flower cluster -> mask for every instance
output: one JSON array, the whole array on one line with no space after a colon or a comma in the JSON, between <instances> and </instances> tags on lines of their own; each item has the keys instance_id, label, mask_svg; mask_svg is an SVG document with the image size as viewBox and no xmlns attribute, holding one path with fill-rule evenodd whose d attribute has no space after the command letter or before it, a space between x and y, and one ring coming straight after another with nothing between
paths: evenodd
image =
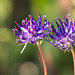
<instances>
[{"instance_id":1,"label":"flower cluster","mask_svg":"<svg viewBox=\"0 0 75 75\"><path fill-rule=\"evenodd\" d=\"M46 40L51 43L52 46L54 46L54 47L59 47L61 50L65 50L65 51L68 50L69 51L73 46L75 46L75 21L71 19L70 14L68 14L68 17L70 18L70 20L67 18L66 17L63 17L64 20L63 22L58 18L55 21L58 28L57 28L55 30L54 25L51 23L51 32L49 33L49 35L46 36L48 39ZM53 39L51 42L50 38ZM71 21L69 22L69 21ZM51 37L49 38L49 37ZM58 22L59 21L59 22ZM54 41L54 42L53 42Z\"/></svg>"},{"instance_id":2,"label":"flower cluster","mask_svg":"<svg viewBox=\"0 0 75 75\"><path fill-rule=\"evenodd\" d=\"M39 13L38 15L39 18L37 22L35 21L31 15L29 15L30 19L29 22L27 18L25 19L27 20L22 20L22 26L20 26L15 20L16 25L22 30L20 31L18 30L16 26L14 26L15 28L14 30L13 28L14 34L18 37L20 38L16 40L18 41L16 42L23 44L21 43L25 44L25 45L21 53L22 53L25 48L27 44L28 43L32 43L33 44L37 42L39 40L41 40L45 38L46 37L48 38L46 40L51 43L51 45L55 47L58 47L62 50L66 50L64 51L68 50L69 51L74 45L75 47L75 21L71 19L70 15L69 13L68 16L70 19L69 19L65 17L63 17L64 21L61 21L58 17L55 21L58 28L55 28L52 22L51 25L47 20L45 14L43 18L44 18L44 22L41 26L41 17Z\"/></svg>"},{"instance_id":3,"label":"flower cluster","mask_svg":"<svg viewBox=\"0 0 75 75\"><path fill-rule=\"evenodd\" d=\"M22 26L20 26L15 20L16 25L22 30L20 31L18 30L16 26L13 26L16 28L11 30L13 30L15 35L20 38L16 40L18 41L16 42L23 44L21 43L25 44L25 45L22 51L21 50L21 54L24 50L27 44L28 43L32 43L33 44L39 40L44 39L45 35L49 33L50 32L50 28L49 30L47 29L51 27L50 26L49 22L47 20L45 14L43 18L44 18L44 22L42 26L41 23L41 17L39 13L38 12L38 16L39 18L37 22L36 22L31 15L29 15L30 19L29 22L27 18L25 19L27 20L22 20Z\"/></svg>"}]
</instances>

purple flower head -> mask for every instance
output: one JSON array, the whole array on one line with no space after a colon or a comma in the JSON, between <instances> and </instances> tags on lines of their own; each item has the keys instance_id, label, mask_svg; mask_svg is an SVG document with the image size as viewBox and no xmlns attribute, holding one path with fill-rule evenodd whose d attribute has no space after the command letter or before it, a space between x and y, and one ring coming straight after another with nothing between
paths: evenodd
<instances>
[{"instance_id":1,"label":"purple flower head","mask_svg":"<svg viewBox=\"0 0 75 75\"><path fill-rule=\"evenodd\" d=\"M59 47L61 50L65 50L65 51L68 50L69 51L73 46L75 46L75 21L71 19L70 14L68 14L68 16L70 18L70 20L67 18L66 17L63 17L64 21L63 22L58 18L55 21L58 28L57 28L55 30L54 25L51 23L51 32L49 33L49 35L46 36L48 38L46 40L51 43L52 46L54 46L54 47ZM50 38L54 40L51 41ZM49 37L51 37L49 38ZM59 22L58 22L59 21ZM54 41L54 42L53 42Z\"/></svg>"},{"instance_id":2,"label":"purple flower head","mask_svg":"<svg viewBox=\"0 0 75 75\"><path fill-rule=\"evenodd\" d=\"M15 29L11 29L15 32L13 33L20 39L17 39L17 42L22 44L26 44L25 45L21 53L22 53L25 48L28 42L29 43L34 44L35 43L39 40L44 39L45 35L49 33L49 31L46 32L46 31L50 26L50 25L47 21L46 16L42 17L44 18L44 22L42 26L41 23L41 17L39 13L38 16L39 18L37 22L35 21L31 15L29 15L30 19L29 22L27 18L25 19L27 20L22 20L22 26L20 26L15 20L16 25L22 30L19 31L16 26L15 27L14 25Z\"/></svg>"}]
</instances>

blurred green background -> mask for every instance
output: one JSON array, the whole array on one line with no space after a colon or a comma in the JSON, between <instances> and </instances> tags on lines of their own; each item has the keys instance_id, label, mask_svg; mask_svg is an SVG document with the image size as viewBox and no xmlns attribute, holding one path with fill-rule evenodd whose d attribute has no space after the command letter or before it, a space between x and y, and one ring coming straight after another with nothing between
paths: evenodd
<instances>
[{"instance_id":1,"label":"blurred green background","mask_svg":"<svg viewBox=\"0 0 75 75\"><path fill-rule=\"evenodd\" d=\"M43 66L40 64L42 64L38 49L36 45L28 44L24 52L21 55L20 53L23 47L23 44L22 46L18 46L17 47L18 43L16 43L16 38L17 38L14 34L12 30L12 27L13 29L15 24L14 21L16 21L21 25L23 19L27 18L29 19L28 15L32 15L37 22L38 17L38 13L42 14L41 15L42 18L44 14L45 16L46 14L48 22L54 22L57 16L58 17L62 19L64 17L62 16L67 16L68 13L72 15L71 16L74 20L75 18L75 0L0 0L0 75L43 75ZM71 52L66 52L64 55L64 52L60 50L60 49L56 47L56 48L51 46L49 42L43 41L43 43L41 45L42 50L47 64L48 74L49 75L73 75L73 65L72 56ZM42 19L43 21L43 18Z\"/></svg>"}]
</instances>

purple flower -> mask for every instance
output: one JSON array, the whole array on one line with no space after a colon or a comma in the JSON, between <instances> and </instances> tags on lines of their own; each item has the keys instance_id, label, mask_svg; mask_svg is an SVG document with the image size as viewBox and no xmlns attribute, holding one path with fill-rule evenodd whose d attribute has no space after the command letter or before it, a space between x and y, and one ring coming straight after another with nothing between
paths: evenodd
<instances>
[{"instance_id":1,"label":"purple flower","mask_svg":"<svg viewBox=\"0 0 75 75\"><path fill-rule=\"evenodd\" d=\"M15 27L14 25L15 29L11 29L15 32L13 33L20 39L17 39L17 42L22 44L26 44L25 45L22 51L21 50L21 54L24 50L28 42L29 43L34 44L35 43L39 40L44 39L45 35L49 33L49 29L47 32L47 30L50 26L49 22L47 20L45 14L43 18L44 18L44 22L42 26L41 23L41 17L39 13L38 16L39 18L37 22L35 21L31 15L29 15L30 19L29 22L27 18L25 19L27 20L22 20L22 26L20 26L15 20L16 25L20 28L20 31L18 30L16 26Z\"/></svg>"},{"instance_id":2,"label":"purple flower","mask_svg":"<svg viewBox=\"0 0 75 75\"><path fill-rule=\"evenodd\" d=\"M45 36L48 38L46 40L51 43L51 45L55 47L58 47L62 50L66 50L64 51L68 50L69 51L74 45L75 47L75 21L71 19L70 14L68 14L68 16L70 19L70 20L65 17L63 17L64 21L62 22L58 17L55 21L56 23L58 28L55 29L53 24L51 22L51 33L50 31L49 35ZM53 39L51 42L50 38ZM59 22L58 23L58 21L59 21Z\"/></svg>"}]
</instances>

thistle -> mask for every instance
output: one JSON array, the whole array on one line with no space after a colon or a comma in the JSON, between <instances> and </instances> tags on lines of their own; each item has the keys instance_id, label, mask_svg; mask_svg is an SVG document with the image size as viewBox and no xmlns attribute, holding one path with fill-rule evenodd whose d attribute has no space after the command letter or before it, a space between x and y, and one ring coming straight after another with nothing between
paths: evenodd
<instances>
[{"instance_id":1,"label":"thistle","mask_svg":"<svg viewBox=\"0 0 75 75\"><path fill-rule=\"evenodd\" d=\"M15 29L11 29L15 32L14 33L19 39L18 38L16 42L20 43L21 44L25 44L25 45L22 50L21 53L23 52L25 48L28 43L34 44L38 41L44 39L45 35L49 33L49 31L46 32L46 28L47 30L50 26L49 25L51 24L48 23L45 15L44 15L43 19L44 17L44 22L42 26L41 24L41 16L38 12L38 16L39 18L37 22L36 22L30 14L29 16L30 20L28 21L27 17L26 20L22 20L22 26L20 26L15 20L16 25L22 30L20 31L18 30L16 26L15 27L14 25Z\"/></svg>"},{"instance_id":2,"label":"thistle","mask_svg":"<svg viewBox=\"0 0 75 75\"><path fill-rule=\"evenodd\" d=\"M75 45L75 21L71 19L73 18L70 17L70 15L69 13L68 16L70 18L70 22L68 18L64 17L63 18L65 21L62 22L58 17L55 21L57 25L58 28L54 28L54 26L51 22L51 29L50 33L46 36L48 38L46 40L51 43L52 46L57 47L58 47L62 50L64 50L64 54L67 50L70 51L71 50L73 58L74 68L74 75L75 75L75 52L73 48ZM59 22L60 23L57 22L58 20ZM50 39L51 37L52 41ZM54 42L53 43L53 41L54 41Z\"/></svg>"},{"instance_id":3,"label":"thistle","mask_svg":"<svg viewBox=\"0 0 75 75\"><path fill-rule=\"evenodd\" d=\"M44 70L44 75L47 75L47 70L45 61L40 45L40 41L44 39L47 34L50 33L50 28L49 30L50 26L50 25L48 21L47 20L45 14L43 18L44 18L44 22L42 26L41 24L42 20L41 22L41 16L39 13L38 16L39 18L37 22L35 21L31 15L29 15L30 19L29 22L27 18L25 19L27 20L22 20L22 26L20 26L15 20L16 25L22 30L20 31L18 30L16 26L15 27L14 25L15 29L11 29L15 32L13 33L20 39L17 39L17 42L21 44L25 44L25 45L22 50L21 53L23 52L26 47L26 46L28 43L35 44L36 43L40 53L43 64Z\"/></svg>"},{"instance_id":4,"label":"thistle","mask_svg":"<svg viewBox=\"0 0 75 75\"><path fill-rule=\"evenodd\" d=\"M65 17L63 17L64 20L63 22L58 18L55 21L58 28L54 28L54 26L53 23L51 23L51 32L46 36L48 39L46 39L49 42L51 43L52 46L54 46L54 47L59 47L61 50L64 50L65 53L67 50L70 51L71 48L74 46L75 46L75 21L71 19L70 14L68 14L69 19L70 18L70 22L69 22L68 18ZM50 38L54 40L50 40ZM59 21L59 23L57 21ZM51 37L49 38L49 37ZM54 42L53 42L54 41Z\"/></svg>"}]
</instances>

